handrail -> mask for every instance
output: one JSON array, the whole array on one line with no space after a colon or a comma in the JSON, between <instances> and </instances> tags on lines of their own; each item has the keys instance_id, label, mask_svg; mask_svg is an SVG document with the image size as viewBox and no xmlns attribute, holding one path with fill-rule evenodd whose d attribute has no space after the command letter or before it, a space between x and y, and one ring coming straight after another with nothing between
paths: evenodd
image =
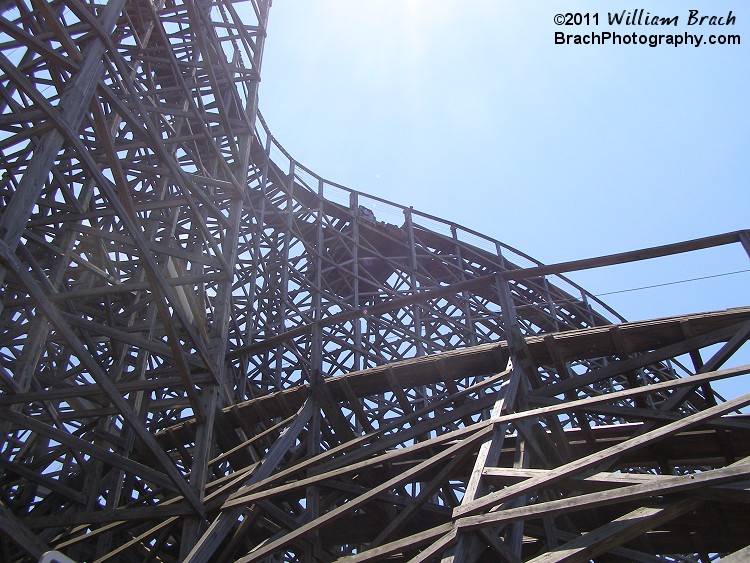
<instances>
[{"instance_id":1,"label":"handrail","mask_svg":"<svg viewBox=\"0 0 750 563\"><path fill-rule=\"evenodd\" d=\"M519 258L530 263L539 268L544 268L545 264L523 252L507 244L467 227L392 201L347 187L324 178L292 157L271 132L269 126L259 110L256 122L256 128L261 127L264 139L271 141L273 147L286 158L295 170L302 170L324 186L332 188L393 208L402 213L410 213L414 216L445 226L447 232L452 233L457 241L470 247L479 248L471 242L465 240L465 236L469 235L487 243L493 250L481 249L487 252L491 252L498 258L498 267L508 259L515 261ZM599 298L568 278L558 273L551 274L580 293L583 300L589 303L593 302L603 309L610 315L622 322L627 321L624 317ZM510 256L503 255L503 251L508 252ZM498 273L506 270L500 267ZM465 234L464 238L460 238L459 234Z\"/></svg>"}]
</instances>

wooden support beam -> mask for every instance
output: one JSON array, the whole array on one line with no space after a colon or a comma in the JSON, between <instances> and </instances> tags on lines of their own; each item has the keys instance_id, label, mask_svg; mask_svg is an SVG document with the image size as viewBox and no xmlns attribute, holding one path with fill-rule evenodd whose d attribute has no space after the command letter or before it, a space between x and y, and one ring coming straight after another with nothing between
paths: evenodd
<instances>
[{"instance_id":1,"label":"wooden support beam","mask_svg":"<svg viewBox=\"0 0 750 563\"><path fill-rule=\"evenodd\" d=\"M647 499L657 494L661 496L686 492L699 488L733 482L746 481L750 475L750 461L747 457L743 462L728 467L711 470L696 474L669 477L669 481L664 480L657 483L648 483L623 487L613 490L579 495L574 497L550 501L522 507L489 512L479 516L464 516L455 521L456 525L462 528L472 529L497 525L523 519L535 518L541 515L553 515L626 502Z\"/></svg>"},{"instance_id":2,"label":"wooden support beam","mask_svg":"<svg viewBox=\"0 0 750 563\"><path fill-rule=\"evenodd\" d=\"M259 560L283 546L308 533L332 522L355 510L379 494L405 482L408 482L426 469L450 459L463 449L473 447L475 443L482 441L488 437L490 432L490 428L482 428L437 455L422 462L416 466L376 486L372 490L333 509L314 520L292 531L281 538L259 547L243 558L239 559L237 563L246 563Z\"/></svg>"},{"instance_id":3,"label":"wooden support beam","mask_svg":"<svg viewBox=\"0 0 750 563\"><path fill-rule=\"evenodd\" d=\"M76 512L72 511L56 515L49 515L37 517L27 517L22 520L31 529L61 528L71 526L87 525L115 522L140 521L156 521L175 516L186 516L194 514L194 509L186 502L179 503L162 503L150 507L124 508L109 510L100 510Z\"/></svg>"},{"instance_id":4,"label":"wooden support beam","mask_svg":"<svg viewBox=\"0 0 750 563\"><path fill-rule=\"evenodd\" d=\"M454 523L450 522L388 543L362 552L354 555L345 556L339 560L343 563L358 563L364 561L371 561L385 558L390 555L401 553L405 550L410 550L418 548L423 545L430 542L438 541L445 536L451 534L455 531Z\"/></svg>"},{"instance_id":5,"label":"wooden support beam","mask_svg":"<svg viewBox=\"0 0 750 563\"><path fill-rule=\"evenodd\" d=\"M15 195L7 205L0 222L3 240L13 251L16 247L34 206L37 202L45 181L55 159L63 144L65 137L61 129L55 129L46 134L35 151L31 161ZM106 47L103 42L95 39L87 46L81 68L65 91L60 103L60 108L64 109L64 113L57 109L52 110L52 117L62 129L77 133L103 70L103 55ZM125 4L125 0L116 0L107 4L102 14L101 22L95 20L91 23L105 34L111 34ZM18 79L15 67L4 55L0 54L0 64L8 77ZM26 93L33 96L36 89L30 86L25 88ZM45 104L38 104L43 108Z\"/></svg>"},{"instance_id":6,"label":"wooden support beam","mask_svg":"<svg viewBox=\"0 0 750 563\"><path fill-rule=\"evenodd\" d=\"M585 563L596 557L610 552L613 548L618 547L656 527L668 522L685 513L692 510L700 504L699 500L692 498L687 498L656 507L641 507L579 537L528 561L528 563Z\"/></svg>"},{"instance_id":7,"label":"wooden support beam","mask_svg":"<svg viewBox=\"0 0 750 563\"><path fill-rule=\"evenodd\" d=\"M725 556L721 558L722 563L746 563L750 558L750 544L748 546L738 550Z\"/></svg>"},{"instance_id":8,"label":"wooden support beam","mask_svg":"<svg viewBox=\"0 0 750 563\"><path fill-rule=\"evenodd\" d=\"M430 452L437 446L441 445L445 446L443 450L439 455L443 456L450 449L452 442L468 440L477 433L483 433L490 425L484 421L469 427L450 432L425 441L420 442L408 448L389 449L386 445L378 443L376 447L381 451L380 455L372 457L372 452L368 452L364 461L349 458L354 456L346 455L343 460L338 460L338 467L325 472L318 470L313 470L313 475L275 487L267 487L267 485L280 479L278 475L264 482L255 483L253 487L249 485L231 496L222 507L227 508L235 506L247 505L259 499L287 493L317 483L323 483L328 479L336 479L353 472L371 467L376 464L381 465L397 460L403 456L411 457L417 452L425 451ZM409 437L399 436L398 443L403 441ZM418 429L417 434L423 433L425 429ZM299 472L300 467L294 467L295 472Z\"/></svg>"},{"instance_id":9,"label":"wooden support beam","mask_svg":"<svg viewBox=\"0 0 750 563\"><path fill-rule=\"evenodd\" d=\"M6 506L0 506L0 533L20 547L25 553L33 558L38 559L51 548L29 530L20 519L15 516Z\"/></svg>"},{"instance_id":10,"label":"wooden support beam","mask_svg":"<svg viewBox=\"0 0 750 563\"><path fill-rule=\"evenodd\" d=\"M636 369L706 346L730 339L737 334L741 323L750 319L750 307L692 316L682 316L620 325L620 329L627 338L639 344L631 351L652 350L602 368L531 391L530 396L555 396L616 376L628 370ZM346 391L336 388L346 383L356 396L363 397L390 389L384 370L391 369L403 386L424 385L442 381L448 376L459 379L468 371L475 373L490 373L497 370L498 356L508 359L507 343L502 342L461 349L436 355L406 360L340 376L325 379L324 384L331 387L334 398L340 401L348 396ZM554 335L561 362L566 357L576 358L614 355L617 351L605 347L611 345L607 326L572 331L568 331ZM290 399L308 393L304 384L298 387L233 406L247 417L259 417L253 411L255 403L264 403L267 414L289 416L290 412L280 412L270 406L283 393L294 407L301 404L300 399ZM545 339L546 335L525 337L530 353L537 364L552 363ZM698 335L685 341L681 326L682 322L689 322ZM187 421L180 424L183 428L191 423Z\"/></svg>"},{"instance_id":11,"label":"wooden support beam","mask_svg":"<svg viewBox=\"0 0 750 563\"><path fill-rule=\"evenodd\" d=\"M134 431L164 469L167 475L199 514L203 511L201 503L189 489L183 477L149 431L118 392L103 369L88 352L83 344L63 318L59 311L45 297L46 293L37 283L9 250L6 244L0 241L0 258L24 284L47 318L75 352L80 361L88 370L97 383ZM10 411L5 410L2 417L9 419Z\"/></svg>"},{"instance_id":12,"label":"wooden support beam","mask_svg":"<svg viewBox=\"0 0 750 563\"><path fill-rule=\"evenodd\" d=\"M0 408L0 419L8 421L20 428L27 429L57 441L72 449L89 455L139 477L140 478L171 491L176 491L177 487L165 474L145 465L121 456L73 435L40 422L35 419L5 408Z\"/></svg>"},{"instance_id":13,"label":"wooden support beam","mask_svg":"<svg viewBox=\"0 0 750 563\"><path fill-rule=\"evenodd\" d=\"M431 561L435 559L435 557L443 553L457 543L458 539L458 530L455 528L452 529L419 553L419 554L409 560L409 563L422 563Z\"/></svg>"},{"instance_id":14,"label":"wooden support beam","mask_svg":"<svg viewBox=\"0 0 750 563\"><path fill-rule=\"evenodd\" d=\"M550 538L542 528L529 522L525 528L531 537L537 538L550 544L555 543L549 547L554 547L558 545L560 541L566 542L574 540L580 536L578 534L558 529L555 530L556 538ZM610 550L610 555L618 557L629 563L663 563L663 559L659 557L633 549L620 547L616 547Z\"/></svg>"},{"instance_id":15,"label":"wooden support beam","mask_svg":"<svg viewBox=\"0 0 750 563\"><path fill-rule=\"evenodd\" d=\"M436 539L449 532L456 527L460 529L473 530L505 524L521 519L526 520L547 515L554 515L633 500L648 499L656 494L663 495L685 492L705 486L747 480L750 475L750 459L746 458L742 464L738 463L730 467L713 470L698 474L669 477L670 483L634 485L610 491L580 495L572 498L556 500L474 516L465 516L447 524L437 526L412 535L342 559L347 562L369 561L399 552L408 546L418 546Z\"/></svg>"},{"instance_id":16,"label":"wooden support beam","mask_svg":"<svg viewBox=\"0 0 750 563\"><path fill-rule=\"evenodd\" d=\"M500 274L503 278L519 280L553 274L559 274L639 261L701 250L740 242L742 233L747 231L736 231L712 236L626 252L604 256L559 263L548 265L508 271Z\"/></svg>"},{"instance_id":17,"label":"wooden support beam","mask_svg":"<svg viewBox=\"0 0 750 563\"><path fill-rule=\"evenodd\" d=\"M604 460L610 461L627 452L654 443L678 432L728 413L750 404L750 394L746 394L734 399L699 412L645 433L601 451L563 465L555 469L543 477L531 478L502 490L494 492L454 510L456 516L475 514L480 511L496 507L520 495L551 486L556 482L599 464Z\"/></svg>"},{"instance_id":18,"label":"wooden support beam","mask_svg":"<svg viewBox=\"0 0 750 563\"><path fill-rule=\"evenodd\" d=\"M253 471L250 477L244 477L244 483L238 490L237 494L242 494L249 486L270 476L287 453L311 418L313 411L319 408L311 396L305 403L289 426L284 430L279 438L269 450L259 467ZM210 557L221 544L230 531L237 523L237 519L244 507L240 506L229 510L222 510L218 516L212 522L199 541L186 557L186 563L192 563L205 560Z\"/></svg>"}]
</instances>

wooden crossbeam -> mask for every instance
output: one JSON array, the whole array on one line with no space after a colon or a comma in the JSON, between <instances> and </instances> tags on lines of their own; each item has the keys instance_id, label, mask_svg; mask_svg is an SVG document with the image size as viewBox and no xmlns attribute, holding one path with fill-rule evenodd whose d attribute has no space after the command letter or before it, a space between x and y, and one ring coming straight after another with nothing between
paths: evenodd
<instances>
[{"instance_id":1,"label":"wooden crossbeam","mask_svg":"<svg viewBox=\"0 0 750 563\"><path fill-rule=\"evenodd\" d=\"M620 517L615 520L528 561L528 563L584 563L621 545L693 509L701 503L698 499L688 498L673 502L661 507L641 507Z\"/></svg>"},{"instance_id":2,"label":"wooden crossbeam","mask_svg":"<svg viewBox=\"0 0 750 563\"><path fill-rule=\"evenodd\" d=\"M564 378L558 382L530 391L530 397L553 397L659 361L685 353L691 350L731 339L737 334L742 322L750 319L750 308L741 308L726 311L623 324L619 329L630 352L646 352L582 375ZM460 349L432 356L424 356L328 378L324 382L338 401L346 400L349 391L359 398L389 390L387 371L404 387L427 385L464 377L466 373L485 374L498 369L498 362L507 361L508 345L504 342ZM525 337L526 343L534 362L540 365L555 362L549 355L549 342L552 337L559 354L558 363L566 359L615 355L616 351L610 340L608 326L587 329L573 330L553 335ZM293 408L308 391L303 385L232 406L232 410L242 412L242 416L254 418L255 403L262 404L266 415L289 414L279 409L278 401L281 396ZM696 336L686 340L680 327L682 323L690 323ZM175 431L190 425L186 420Z\"/></svg>"},{"instance_id":3,"label":"wooden crossbeam","mask_svg":"<svg viewBox=\"0 0 750 563\"><path fill-rule=\"evenodd\" d=\"M494 492L454 510L455 516L460 516L474 514L482 510L496 507L520 495L551 486L556 482L602 463L602 460L613 460L625 453L659 441L678 432L736 410L750 404L750 394L746 394L692 415L686 416L682 419L634 437L629 440L563 465L543 476L528 479L499 491Z\"/></svg>"}]
</instances>

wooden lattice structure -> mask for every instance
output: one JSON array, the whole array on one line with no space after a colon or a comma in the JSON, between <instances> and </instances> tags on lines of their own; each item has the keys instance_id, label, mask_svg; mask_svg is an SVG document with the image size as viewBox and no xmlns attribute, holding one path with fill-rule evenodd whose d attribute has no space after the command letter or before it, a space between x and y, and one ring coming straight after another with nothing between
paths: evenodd
<instances>
[{"instance_id":1,"label":"wooden lattice structure","mask_svg":"<svg viewBox=\"0 0 750 563\"><path fill-rule=\"evenodd\" d=\"M728 401L715 394L711 383L749 373L736 359L750 332L750 307L630 323L561 274L729 244L750 255L750 230L550 267L472 230L326 181L292 159L272 136L256 107L269 0L145 0L5 0L0 3L0 278L2 285L0 368L0 561L34 561L53 549L76 561L354 561L378 559L425 561L743 561L750 558L750 419L739 410L750 402L750 393Z\"/></svg>"}]
</instances>

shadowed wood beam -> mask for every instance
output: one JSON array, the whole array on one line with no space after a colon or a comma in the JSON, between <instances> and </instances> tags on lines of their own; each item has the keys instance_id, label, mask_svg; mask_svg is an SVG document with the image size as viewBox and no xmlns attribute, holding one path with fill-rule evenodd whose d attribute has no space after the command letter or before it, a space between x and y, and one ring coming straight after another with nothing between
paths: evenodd
<instances>
[{"instance_id":1,"label":"shadowed wood beam","mask_svg":"<svg viewBox=\"0 0 750 563\"><path fill-rule=\"evenodd\" d=\"M578 495L573 497L545 502L518 508L513 508L460 518L455 521L456 526L473 529L537 517L543 514L552 515L598 507L650 498L655 495L662 496L690 491L708 486L720 485L726 483L746 481L750 475L750 457L728 467L704 471L702 473L668 477L669 481L665 480L659 482L628 486L608 491Z\"/></svg>"},{"instance_id":2,"label":"shadowed wood beam","mask_svg":"<svg viewBox=\"0 0 750 563\"><path fill-rule=\"evenodd\" d=\"M105 509L101 510L65 513L58 515L49 515L37 517L27 517L22 520L31 529L63 527L74 525L83 525L116 522L137 521L158 521L164 518L175 516L186 516L194 514L194 509L186 502L180 503L162 503L148 507L119 508L109 510Z\"/></svg>"},{"instance_id":3,"label":"shadowed wood beam","mask_svg":"<svg viewBox=\"0 0 750 563\"><path fill-rule=\"evenodd\" d=\"M652 483L672 479L671 475L660 475L645 473L615 473L601 472L588 476L576 476L570 479L569 488L591 491L605 490L630 485ZM514 483L526 479L546 474L550 470L542 469L522 469L498 467L486 468L483 474L492 482L500 484ZM738 495L750 499L745 488L734 484L725 484L706 488L704 497L715 494Z\"/></svg>"},{"instance_id":4,"label":"shadowed wood beam","mask_svg":"<svg viewBox=\"0 0 750 563\"><path fill-rule=\"evenodd\" d=\"M750 392L734 399L650 431L634 437L624 442L558 467L543 476L531 478L502 490L491 493L466 505L460 506L454 510L454 516L460 516L474 514L480 511L498 506L520 495L551 486L556 482L606 461L614 460L625 453L659 441L669 436L743 407L750 404Z\"/></svg>"},{"instance_id":5,"label":"shadowed wood beam","mask_svg":"<svg viewBox=\"0 0 750 563\"><path fill-rule=\"evenodd\" d=\"M188 487L184 478L179 472L173 462L156 441L153 435L139 418L128 403L117 391L114 385L97 361L94 359L54 305L46 299L46 293L6 245L0 241L0 258L24 284L47 318L69 345L84 366L146 447L164 469L167 475L198 513L203 513L202 504L194 493ZM6 408L3 416L7 419L16 415ZM26 425L32 422L27 420Z\"/></svg>"},{"instance_id":6,"label":"shadowed wood beam","mask_svg":"<svg viewBox=\"0 0 750 563\"><path fill-rule=\"evenodd\" d=\"M373 458L369 453L364 461L350 460L350 456L344 456L345 460L336 460L343 464L335 469L324 472L314 468L312 476L275 487L261 488L281 478L277 474L265 481L247 487L230 497L224 504L224 508L240 505L246 505L256 500L282 494L317 483L324 483L329 479L335 479L376 464L385 464L404 456L411 457L417 452L425 450L427 460L434 447L442 445L448 445L439 455L443 456L453 442L467 440L477 433L482 433L490 426L488 422L481 422L472 426L438 436L409 447L389 450L385 444L376 443L376 447L381 450L381 454ZM417 429L416 434L422 434L429 428L425 426ZM398 440L403 441L409 437L399 436ZM294 471L299 471L299 467L294 467Z\"/></svg>"},{"instance_id":7,"label":"shadowed wood beam","mask_svg":"<svg viewBox=\"0 0 750 563\"><path fill-rule=\"evenodd\" d=\"M641 507L620 517L615 520L596 529L583 534L581 536L528 561L526 563L581 563L588 562L594 557L604 554L653 529L697 507L701 501L693 498L688 498L673 502L664 507Z\"/></svg>"},{"instance_id":8,"label":"shadowed wood beam","mask_svg":"<svg viewBox=\"0 0 750 563\"><path fill-rule=\"evenodd\" d=\"M439 287L418 290L410 295L366 307L343 312L329 317L317 324L321 326L327 326L374 314L378 314L421 302L462 292L476 290L493 285L498 276L504 280L521 280L549 275L639 261L741 242L747 239L747 231L737 231L676 243L605 256L555 264L507 270ZM315 323L309 323L268 338L261 342L250 344L228 351L227 358L232 359L247 354L255 354L275 347L282 343L311 332Z\"/></svg>"},{"instance_id":9,"label":"shadowed wood beam","mask_svg":"<svg viewBox=\"0 0 750 563\"><path fill-rule=\"evenodd\" d=\"M258 547L246 556L238 560L237 563L246 563L259 560L281 547L354 511L383 492L411 480L428 468L449 459L465 448L470 448L489 437L492 428L484 427L438 454L422 462L416 466L374 487L366 493L355 498L290 532L277 540Z\"/></svg>"},{"instance_id":10,"label":"shadowed wood beam","mask_svg":"<svg viewBox=\"0 0 750 563\"><path fill-rule=\"evenodd\" d=\"M255 482L263 480L271 475L297 439L312 417L313 411L319 408L312 395L306 401L295 418L282 433L279 438L269 450L259 467L255 469L249 477L245 476L242 484L236 494L241 494L251 485ZM213 521L198 542L185 559L185 563L195 563L205 561L210 558L219 546L223 544L224 540L231 530L237 523L237 519L245 506L239 506L222 511Z\"/></svg>"},{"instance_id":11,"label":"shadowed wood beam","mask_svg":"<svg viewBox=\"0 0 750 563\"><path fill-rule=\"evenodd\" d=\"M533 401L535 397L554 397L617 375L686 353L691 350L731 339L746 327L742 324L750 319L750 307L630 323L619 325L623 343L629 352L637 355L581 375L576 375L530 391L528 400ZM503 368L508 359L508 346L505 341L414 358L324 379L321 384L327 386L335 400L342 402L354 396L360 398L388 391L393 380L406 387L432 384L464 378L466 373L486 374ZM538 365L552 365L555 361L549 351L551 337L559 355L557 361L615 355L617 351L607 326L567 331L551 335L529 336L525 340L533 361ZM309 384L302 385L224 408L224 416L238 416L247 421L261 420L261 416L290 416L289 408L298 408L309 392ZM163 431L191 437L192 421L187 420ZM695 336L685 339L682 325L689 323Z\"/></svg>"},{"instance_id":12,"label":"shadowed wood beam","mask_svg":"<svg viewBox=\"0 0 750 563\"><path fill-rule=\"evenodd\" d=\"M469 530L473 530L505 524L520 520L534 519L546 515L555 515L642 499L649 499L656 495L666 495L685 492L701 488L736 481L746 481L750 476L750 457L731 466L684 476L670 476L668 483L664 481L624 487L615 490L581 495L570 498L556 500L472 516L465 516L448 523L434 527L349 557L342 558L341 562L367 561L385 557L408 549L412 549L436 539L450 532L454 527Z\"/></svg>"},{"instance_id":13,"label":"shadowed wood beam","mask_svg":"<svg viewBox=\"0 0 750 563\"><path fill-rule=\"evenodd\" d=\"M35 419L5 408L0 408L0 418L12 423L18 427L27 429L57 441L75 451L87 454L95 458L136 476L171 491L176 491L177 487L166 475L152 468L114 453L102 447L98 446L71 434L45 424Z\"/></svg>"},{"instance_id":14,"label":"shadowed wood beam","mask_svg":"<svg viewBox=\"0 0 750 563\"><path fill-rule=\"evenodd\" d=\"M38 560L46 552L50 549L36 534L32 533L24 523L19 519L4 505L0 505L0 532L20 547L31 557Z\"/></svg>"},{"instance_id":15,"label":"shadowed wood beam","mask_svg":"<svg viewBox=\"0 0 750 563\"><path fill-rule=\"evenodd\" d=\"M80 127L104 68L103 56L106 48L105 42L95 39L88 44L81 67L65 91L60 101L59 109L52 109L50 117L58 123L58 128L51 130L43 137L34 153L32 158L14 196L7 205L0 222L3 240L12 250L16 247L34 207L37 203L49 172L65 140L64 130L77 132ZM125 0L117 0L106 4L100 21L92 18L92 25L110 35L125 5ZM11 77L16 76L15 66L4 55L0 55L0 61L6 74ZM23 90L30 95L37 90L30 84ZM18 28L10 23L6 28ZM48 51L47 47L43 45L43 51ZM47 104L39 104L42 109Z\"/></svg>"},{"instance_id":16,"label":"shadowed wood beam","mask_svg":"<svg viewBox=\"0 0 750 563\"><path fill-rule=\"evenodd\" d=\"M635 563L663 563L665 559L630 548L619 547L615 547L610 550L609 554L620 557L624 561ZM532 523L528 523L525 528L529 536L546 541L551 540L541 526L537 526ZM580 536L578 534L557 529L555 531L556 536L556 540L566 542L574 540ZM560 545L556 541L555 545Z\"/></svg>"}]
</instances>

